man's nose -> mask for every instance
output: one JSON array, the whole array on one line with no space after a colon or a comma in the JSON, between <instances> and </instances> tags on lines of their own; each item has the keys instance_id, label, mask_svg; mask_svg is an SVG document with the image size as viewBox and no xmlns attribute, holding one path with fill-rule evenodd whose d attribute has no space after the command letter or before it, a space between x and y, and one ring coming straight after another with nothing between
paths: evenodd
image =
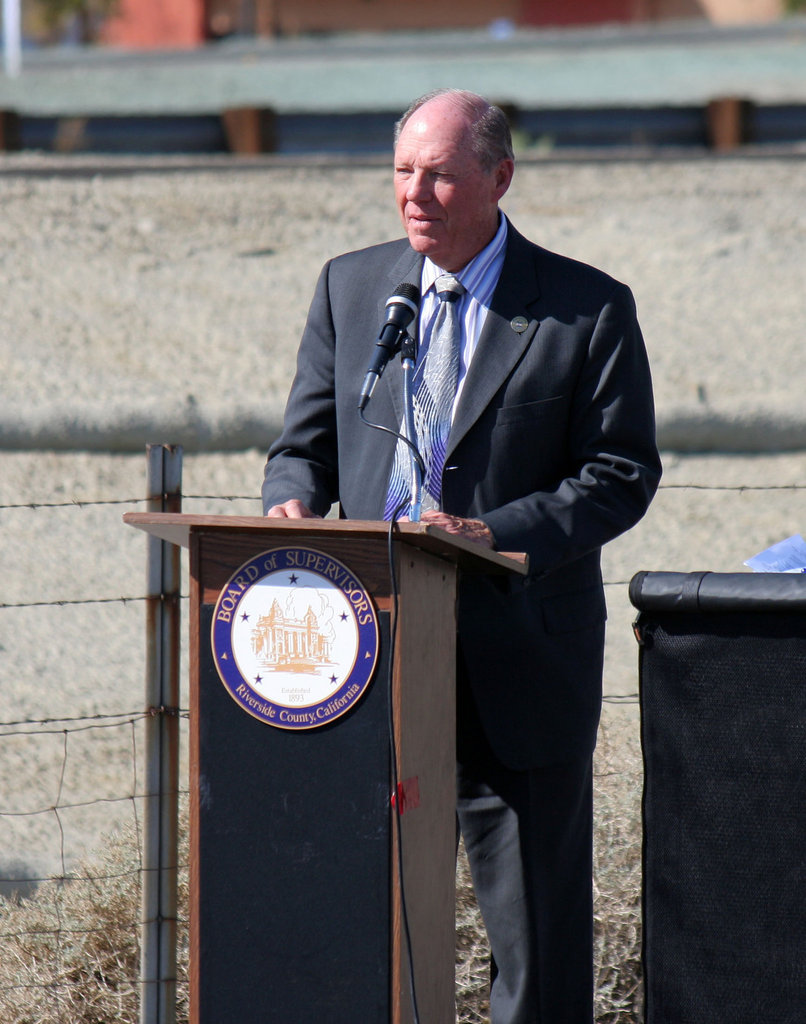
<instances>
[{"instance_id":1,"label":"man's nose","mask_svg":"<svg viewBox=\"0 0 806 1024\"><path fill-rule=\"evenodd\" d=\"M430 181L427 175L422 170L415 170L411 175L407 191L407 198L411 201L420 202L429 197L431 192Z\"/></svg>"}]
</instances>

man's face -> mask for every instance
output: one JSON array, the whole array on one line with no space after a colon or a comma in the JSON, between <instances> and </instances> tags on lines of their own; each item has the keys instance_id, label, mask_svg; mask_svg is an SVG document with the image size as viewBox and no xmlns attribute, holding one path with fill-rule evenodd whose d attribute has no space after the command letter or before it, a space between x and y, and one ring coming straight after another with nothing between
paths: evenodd
<instances>
[{"instance_id":1,"label":"man's face","mask_svg":"<svg viewBox=\"0 0 806 1024\"><path fill-rule=\"evenodd\" d=\"M461 270L492 238L498 227L498 202L508 188L513 172L512 160L503 160L491 171L484 170L469 144L467 118L445 97L438 97L428 102L411 116L402 131L395 150L394 184L397 206L411 245L418 252L428 256L443 270L453 272Z\"/></svg>"}]
</instances>

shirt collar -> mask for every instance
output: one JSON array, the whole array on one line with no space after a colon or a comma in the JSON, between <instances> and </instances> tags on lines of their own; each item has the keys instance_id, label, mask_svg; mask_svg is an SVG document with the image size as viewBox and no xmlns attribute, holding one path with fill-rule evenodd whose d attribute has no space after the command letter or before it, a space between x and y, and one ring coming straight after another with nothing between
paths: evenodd
<instances>
[{"instance_id":1,"label":"shirt collar","mask_svg":"<svg viewBox=\"0 0 806 1024\"><path fill-rule=\"evenodd\" d=\"M507 218L499 211L499 224L496 233L490 242L461 270L453 275L462 283L466 290L480 302L487 305L492 296L503 261L507 237L508 223ZM422 268L421 289L423 297L434 284L437 278L447 273L426 256ZM490 274L497 262L497 274Z\"/></svg>"}]
</instances>

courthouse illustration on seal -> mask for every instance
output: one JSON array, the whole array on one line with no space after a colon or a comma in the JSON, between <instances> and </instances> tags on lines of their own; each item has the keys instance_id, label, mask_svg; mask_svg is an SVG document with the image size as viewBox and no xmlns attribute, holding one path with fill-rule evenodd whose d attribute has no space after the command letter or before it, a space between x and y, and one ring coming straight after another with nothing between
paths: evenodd
<instances>
[{"instance_id":1,"label":"courthouse illustration on seal","mask_svg":"<svg viewBox=\"0 0 806 1024\"><path fill-rule=\"evenodd\" d=\"M302 617L295 617L295 609L282 608L276 597L268 614L261 615L252 631L252 647L261 664L275 671L284 670L315 675L319 669L332 664L331 651L335 637L332 625L333 605L317 590L316 597L322 604L322 616L317 616L309 602Z\"/></svg>"}]
</instances>

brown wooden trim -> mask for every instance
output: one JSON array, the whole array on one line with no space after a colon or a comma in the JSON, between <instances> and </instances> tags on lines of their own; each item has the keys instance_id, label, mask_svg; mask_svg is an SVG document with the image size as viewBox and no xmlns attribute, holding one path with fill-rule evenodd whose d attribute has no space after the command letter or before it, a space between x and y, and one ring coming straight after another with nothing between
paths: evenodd
<instances>
[{"instance_id":1,"label":"brown wooden trim","mask_svg":"<svg viewBox=\"0 0 806 1024\"><path fill-rule=\"evenodd\" d=\"M200 813L199 803L200 689L200 623L201 603L199 538L196 534L191 541L190 559L189 660L189 689L190 705L189 728L189 965L189 1024L199 1024L200 988L200 944L198 907L201 899L201 880L199 876L200 859L199 855Z\"/></svg>"},{"instance_id":2,"label":"brown wooden trim","mask_svg":"<svg viewBox=\"0 0 806 1024\"><path fill-rule=\"evenodd\" d=\"M396 642L393 705L399 782L416 780L420 798L419 806L407 809L394 821L393 839L397 843L397 824L402 832L404 890L414 957L414 976L420 1019L435 1022L454 1020L455 895L455 609L457 586L456 567L417 549L397 547L400 625ZM413 1024L408 961L402 917L400 882L395 848L392 859L392 1004L394 1024Z\"/></svg>"}]
</instances>

